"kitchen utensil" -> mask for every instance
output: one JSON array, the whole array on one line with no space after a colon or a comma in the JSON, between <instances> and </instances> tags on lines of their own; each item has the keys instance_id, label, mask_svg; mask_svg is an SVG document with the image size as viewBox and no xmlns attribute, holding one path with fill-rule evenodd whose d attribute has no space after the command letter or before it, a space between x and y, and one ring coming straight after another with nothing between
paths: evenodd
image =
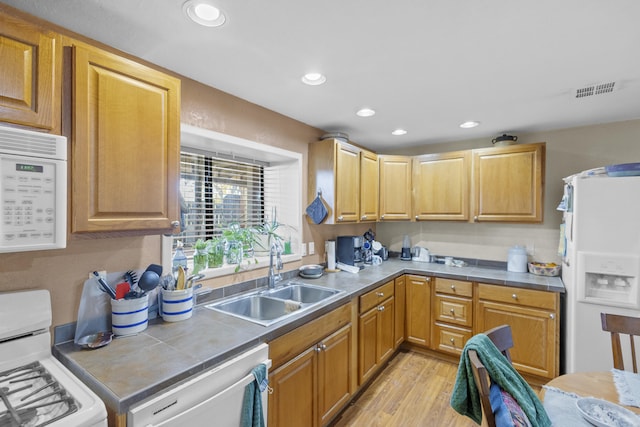
<instances>
[{"instance_id":1,"label":"kitchen utensil","mask_svg":"<svg viewBox=\"0 0 640 427\"><path fill-rule=\"evenodd\" d=\"M160 282L159 284L163 289L170 290L174 290L176 281L172 274L166 274L160 278Z\"/></svg>"},{"instance_id":2,"label":"kitchen utensil","mask_svg":"<svg viewBox=\"0 0 640 427\"><path fill-rule=\"evenodd\" d=\"M185 284L185 290L186 288L190 288L193 286L193 282L203 279L205 276L204 274L200 273L199 274L195 274L188 277Z\"/></svg>"},{"instance_id":3,"label":"kitchen utensil","mask_svg":"<svg viewBox=\"0 0 640 427\"><path fill-rule=\"evenodd\" d=\"M143 294L156 288L159 284L160 278L156 272L151 270L146 270L142 275L138 283L138 287L141 289Z\"/></svg>"},{"instance_id":4,"label":"kitchen utensil","mask_svg":"<svg viewBox=\"0 0 640 427\"><path fill-rule=\"evenodd\" d=\"M184 289L185 285L185 271L183 267L182 266L178 266L176 284L176 290L180 290Z\"/></svg>"},{"instance_id":5,"label":"kitchen utensil","mask_svg":"<svg viewBox=\"0 0 640 427\"><path fill-rule=\"evenodd\" d=\"M147 268L146 271L154 271L159 277L162 276L163 269L161 265L154 264L150 264Z\"/></svg>"},{"instance_id":6,"label":"kitchen utensil","mask_svg":"<svg viewBox=\"0 0 640 427\"><path fill-rule=\"evenodd\" d=\"M131 289L134 289L138 279L137 275L135 271L129 270L124 274L124 278L129 284Z\"/></svg>"},{"instance_id":7,"label":"kitchen utensil","mask_svg":"<svg viewBox=\"0 0 640 427\"><path fill-rule=\"evenodd\" d=\"M81 337L77 342L80 347L90 349L94 349L102 347L107 345L112 341L113 333L110 331L106 331L104 332L100 332Z\"/></svg>"},{"instance_id":8,"label":"kitchen utensil","mask_svg":"<svg viewBox=\"0 0 640 427\"><path fill-rule=\"evenodd\" d=\"M125 282L123 282L116 285L116 299L121 299L125 297L127 293L129 293L131 289L129 283Z\"/></svg>"},{"instance_id":9,"label":"kitchen utensil","mask_svg":"<svg viewBox=\"0 0 640 427\"><path fill-rule=\"evenodd\" d=\"M102 290L110 295L112 299L116 299L116 294L114 289L109 286L107 282L102 279L97 271L94 271L93 274L97 279L100 286Z\"/></svg>"}]
</instances>

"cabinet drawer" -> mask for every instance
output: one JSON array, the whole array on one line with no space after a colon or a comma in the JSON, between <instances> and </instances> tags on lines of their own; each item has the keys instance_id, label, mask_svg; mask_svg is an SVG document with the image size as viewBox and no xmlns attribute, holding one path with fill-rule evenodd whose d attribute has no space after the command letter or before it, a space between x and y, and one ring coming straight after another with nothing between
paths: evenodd
<instances>
[{"instance_id":1,"label":"cabinet drawer","mask_svg":"<svg viewBox=\"0 0 640 427\"><path fill-rule=\"evenodd\" d=\"M496 301L518 305L557 310L557 304L558 294L554 292L549 292L533 290L507 286L499 286L480 284L478 286L478 298L481 300L489 300Z\"/></svg>"},{"instance_id":2,"label":"cabinet drawer","mask_svg":"<svg viewBox=\"0 0 640 427\"><path fill-rule=\"evenodd\" d=\"M462 281L450 279L440 278L435 278L435 292L440 293L467 297L472 297L472 283L467 281Z\"/></svg>"},{"instance_id":3,"label":"cabinet drawer","mask_svg":"<svg viewBox=\"0 0 640 427\"><path fill-rule=\"evenodd\" d=\"M461 354L462 351L465 344L472 336L472 332L470 329L453 327L453 326L446 325L435 322L433 328L434 338L433 343L434 349L445 352L455 354Z\"/></svg>"},{"instance_id":4,"label":"cabinet drawer","mask_svg":"<svg viewBox=\"0 0 640 427\"><path fill-rule=\"evenodd\" d=\"M455 297L444 295L436 294L434 300L434 314L435 320L454 324L458 325L472 327L472 299Z\"/></svg>"},{"instance_id":5,"label":"cabinet drawer","mask_svg":"<svg viewBox=\"0 0 640 427\"><path fill-rule=\"evenodd\" d=\"M394 295L394 281L391 281L381 286L360 296L359 302L360 304L360 313L363 313L377 305L381 302Z\"/></svg>"}]
</instances>

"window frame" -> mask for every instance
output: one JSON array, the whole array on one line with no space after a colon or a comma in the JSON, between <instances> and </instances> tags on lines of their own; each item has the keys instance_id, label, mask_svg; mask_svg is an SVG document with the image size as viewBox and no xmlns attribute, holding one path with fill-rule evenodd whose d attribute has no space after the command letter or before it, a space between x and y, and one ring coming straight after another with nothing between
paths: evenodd
<instances>
[{"instance_id":1,"label":"window frame","mask_svg":"<svg viewBox=\"0 0 640 427\"><path fill-rule=\"evenodd\" d=\"M293 201L287 208L287 217L286 224L291 226L290 231L292 242L292 254L282 255L282 259L284 263L292 262L301 260L302 224L302 153L295 152L222 133L189 125L182 123L181 128L181 148L189 148L201 151L245 158L259 158L275 165L284 165L291 179L287 181L287 194L285 198ZM164 271L171 271L172 245L173 235L163 235L161 243L161 258ZM268 267L269 256L257 256L243 262L241 266L241 271L248 271ZM234 274L237 266L226 264L219 268L208 268L202 271L206 278L219 277ZM271 206L266 205L265 212L271 212ZM189 266L193 262L189 257ZM283 216L278 212L278 219Z\"/></svg>"}]
</instances>

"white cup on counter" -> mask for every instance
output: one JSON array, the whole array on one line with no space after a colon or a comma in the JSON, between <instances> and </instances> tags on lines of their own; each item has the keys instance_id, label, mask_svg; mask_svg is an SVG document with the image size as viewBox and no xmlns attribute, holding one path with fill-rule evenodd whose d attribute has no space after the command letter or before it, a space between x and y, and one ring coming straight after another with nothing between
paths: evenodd
<instances>
[{"instance_id":1,"label":"white cup on counter","mask_svg":"<svg viewBox=\"0 0 640 427\"><path fill-rule=\"evenodd\" d=\"M148 325L148 312L149 306L148 295L146 294L141 297L132 299L127 299L111 300L112 316L112 330L115 336L121 336L132 335L144 331Z\"/></svg>"},{"instance_id":2,"label":"white cup on counter","mask_svg":"<svg viewBox=\"0 0 640 427\"><path fill-rule=\"evenodd\" d=\"M193 310L193 287L188 287L190 288L179 290L170 290L162 289L158 295L159 297L159 312L165 322L174 322L188 319L192 316Z\"/></svg>"}]
</instances>

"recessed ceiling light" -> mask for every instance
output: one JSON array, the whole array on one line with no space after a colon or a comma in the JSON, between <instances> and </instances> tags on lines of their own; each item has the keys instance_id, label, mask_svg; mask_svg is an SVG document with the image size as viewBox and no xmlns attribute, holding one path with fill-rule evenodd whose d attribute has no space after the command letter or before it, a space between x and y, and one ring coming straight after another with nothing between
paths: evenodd
<instances>
[{"instance_id":1,"label":"recessed ceiling light","mask_svg":"<svg viewBox=\"0 0 640 427\"><path fill-rule=\"evenodd\" d=\"M302 78L302 82L308 85L320 85L326 82L326 78L323 74L313 72L315 73L309 73L305 74Z\"/></svg>"},{"instance_id":2,"label":"recessed ceiling light","mask_svg":"<svg viewBox=\"0 0 640 427\"><path fill-rule=\"evenodd\" d=\"M357 115L361 117L370 117L376 114L375 110L368 108L362 108L356 112Z\"/></svg>"},{"instance_id":3,"label":"recessed ceiling light","mask_svg":"<svg viewBox=\"0 0 640 427\"><path fill-rule=\"evenodd\" d=\"M460 128L472 128L476 127L480 125L480 122L476 121L467 121L459 125Z\"/></svg>"},{"instance_id":4,"label":"recessed ceiling light","mask_svg":"<svg viewBox=\"0 0 640 427\"><path fill-rule=\"evenodd\" d=\"M211 27L217 27L223 25L226 20L224 13L221 10L214 6L201 0L188 0L183 5L183 11L193 21L201 25Z\"/></svg>"},{"instance_id":5,"label":"recessed ceiling light","mask_svg":"<svg viewBox=\"0 0 640 427\"><path fill-rule=\"evenodd\" d=\"M396 136L399 136L407 134L407 131L403 129L397 129L393 131L392 130L392 134Z\"/></svg>"}]
</instances>

